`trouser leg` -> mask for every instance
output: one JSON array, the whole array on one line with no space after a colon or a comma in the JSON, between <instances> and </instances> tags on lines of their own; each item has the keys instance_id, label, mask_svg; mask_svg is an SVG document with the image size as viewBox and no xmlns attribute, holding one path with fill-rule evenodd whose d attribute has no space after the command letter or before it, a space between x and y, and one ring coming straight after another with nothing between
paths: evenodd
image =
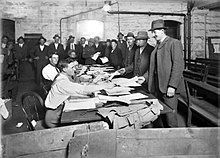
<instances>
[{"instance_id":1,"label":"trouser leg","mask_svg":"<svg viewBox=\"0 0 220 158\"><path fill-rule=\"evenodd\" d=\"M171 107L174 111L174 112L167 113L166 116L166 120L168 127L178 127L177 112L178 96L180 95L176 94L175 93L174 97L170 98L165 95L164 94L163 99L164 103Z\"/></svg>"},{"instance_id":2,"label":"trouser leg","mask_svg":"<svg viewBox=\"0 0 220 158\"><path fill-rule=\"evenodd\" d=\"M54 110L51 109L47 110L45 117L45 123L47 126L47 127L51 128L58 127L60 124L60 120L62 113L62 111L64 106L63 104L61 105Z\"/></svg>"}]
</instances>

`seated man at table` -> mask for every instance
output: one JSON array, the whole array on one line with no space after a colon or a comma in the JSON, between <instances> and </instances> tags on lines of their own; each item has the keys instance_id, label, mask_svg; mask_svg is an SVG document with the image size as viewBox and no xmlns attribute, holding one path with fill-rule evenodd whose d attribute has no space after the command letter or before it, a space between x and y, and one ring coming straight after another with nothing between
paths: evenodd
<instances>
[{"instance_id":1,"label":"seated man at table","mask_svg":"<svg viewBox=\"0 0 220 158\"><path fill-rule=\"evenodd\" d=\"M76 83L72 82L72 78L75 78L78 65L78 61L70 62L66 60L63 60L59 62L59 67L61 71L61 72L57 77L52 85L51 89L49 92L45 101L45 105L48 109L46 113L45 120L45 122L47 126L52 128L53 127L59 126L59 123L63 108L64 108L64 101L65 101L70 97L79 97L86 96L94 92L99 90L108 88L112 88L113 86L112 84L98 85L83 85Z\"/></svg>"},{"instance_id":2,"label":"seated man at table","mask_svg":"<svg viewBox=\"0 0 220 158\"><path fill-rule=\"evenodd\" d=\"M58 62L59 58L60 57L56 54L53 54L49 56L49 61L50 63L43 68L42 73L44 79L51 81L55 80L54 79L58 74L60 72L58 68L57 67Z\"/></svg>"}]
</instances>

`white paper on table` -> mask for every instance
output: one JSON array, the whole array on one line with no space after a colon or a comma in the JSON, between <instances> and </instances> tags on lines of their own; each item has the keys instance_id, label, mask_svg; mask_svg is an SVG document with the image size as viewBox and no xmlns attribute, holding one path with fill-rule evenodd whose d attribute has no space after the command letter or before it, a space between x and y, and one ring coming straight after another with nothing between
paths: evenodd
<instances>
[{"instance_id":1,"label":"white paper on table","mask_svg":"<svg viewBox=\"0 0 220 158\"><path fill-rule=\"evenodd\" d=\"M92 57L93 60L97 60L98 56L99 58L100 52L96 52L98 53L95 53Z\"/></svg>"},{"instance_id":2,"label":"white paper on table","mask_svg":"<svg viewBox=\"0 0 220 158\"><path fill-rule=\"evenodd\" d=\"M118 101L123 102L129 104L131 103L131 101L125 98L115 97L117 96L112 96L98 95L98 97L100 101L100 102L105 103L108 101Z\"/></svg>"},{"instance_id":3,"label":"white paper on table","mask_svg":"<svg viewBox=\"0 0 220 158\"><path fill-rule=\"evenodd\" d=\"M104 57L100 58L103 64L107 63L109 61L107 57Z\"/></svg>"},{"instance_id":4,"label":"white paper on table","mask_svg":"<svg viewBox=\"0 0 220 158\"><path fill-rule=\"evenodd\" d=\"M114 72L114 74L113 72L109 78L110 82L114 77L115 76L117 76L121 74L117 71Z\"/></svg>"},{"instance_id":5,"label":"white paper on table","mask_svg":"<svg viewBox=\"0 0 220 158\"><path fill-rule=\"evenodd\" d=\"M82 109L92 109L96 108L96 103L100 102L99 101L98 98L92 98L88 99L84 99L70 100L65 101L65 105L63 111L70 111Z\"/></svg>"},{"instance_id":6,"label":"white paper on table","mask_svg":"<svg viewBox=\"0 0 220 158\"><path fill-rule=\"evenodd\" d=\"M105 90L108 95L117 95L130 94L130 91L134 89L133 88L127 87L115 87L111 89L107 89Z\"/></svg>"},{"instance_id":7,"label":"white paper on table","mask_svg":"<svg viewBox=\"0 0 220 158\"><path fill-rule=\"evenodd\" d=\"M119 97L125 99L129 99L131 101L132 100L136 100L148 98L148 96L141 93L133 93L133 94L121 96Z\"/></svg>"},{"instance_id":8,"label":"white paper on table","mask_svg":"<svg viewBox=\"0 0 220 158\"><path fill-rule=\"evenodd\" d=\"M142 85L136 82L137 81L137 77L134 77L130 79L124 78L118 78L112 79L112 82L117 85L122 86L128 86L137 87Z\"/></svg>"}]
</instances>

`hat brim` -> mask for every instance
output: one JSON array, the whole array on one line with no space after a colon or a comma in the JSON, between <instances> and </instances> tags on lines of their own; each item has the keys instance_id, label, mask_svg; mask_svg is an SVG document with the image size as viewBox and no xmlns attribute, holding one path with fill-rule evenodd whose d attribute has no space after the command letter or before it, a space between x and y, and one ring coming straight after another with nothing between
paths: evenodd
<instances>
[{"instance_id":1,"label":"hat brim","mask_svg":"<svg viewBox=\"0 0 220 158\"><path fill-rule=\"evenodd\" d=\"M140 37L136 36L135 39L138 40L145 40L149 38L150 37Z\"/></svg>"},{"instance_id":2,"label":"hat brim","mask_svg":"<svg viewBox=\"0 0 220 158\"><path fill-rule=\"evenodd\" d=\"M147 31L152 31L162 29L167 29L167 27L160 27L156 28L152 28L149 30Z\"/></svg>"}]
</instances>

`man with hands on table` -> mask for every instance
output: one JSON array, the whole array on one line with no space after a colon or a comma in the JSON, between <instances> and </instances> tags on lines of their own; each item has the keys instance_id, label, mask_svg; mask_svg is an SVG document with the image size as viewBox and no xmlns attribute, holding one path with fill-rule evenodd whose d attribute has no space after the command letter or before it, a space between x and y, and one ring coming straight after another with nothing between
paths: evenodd
<instances>
[{"instance_id":1,"label":"man with hands on table","mask_svg":"<svg viewBox=\"0 0 220 158\"><path fill-rule=\"evenodd\" d=\"M154 49L155 48L147 43L149 36L148 38L148 33L145 31L139 31L136 37L137 45L140 47L136 50L134 59L133 63L126 67L119 70L118 71L121 75L123 74L127 74L133 72L133 76L138 76L138 81L136 81L140 84L145 84L148 79L148 73L150 61L150 57L151 53Z\"/></svg>"},{"instance_id":2,"label":"man with hands on table","mask_svg":"<svg viewBox=\"0 0 220 158\"><path fill-rule=\"evenodd\" d=\"M113 88L114 84L93 85L82 85L78 83L74 82L72 82L72 78L75 78L78 67L78 63L77 61L71 62L66 61L68 60L61 60L58 65L61 71L61 72L57 77L52 85L51 89L48 94L45 101L45 105L48 109L46 113L45 120L45 122L48 127L54 127L59 126L59 123L63 108L65 106L64 102L70 97L84 97L96 91L103 89Z\"/></svg>"}]
</instances>

